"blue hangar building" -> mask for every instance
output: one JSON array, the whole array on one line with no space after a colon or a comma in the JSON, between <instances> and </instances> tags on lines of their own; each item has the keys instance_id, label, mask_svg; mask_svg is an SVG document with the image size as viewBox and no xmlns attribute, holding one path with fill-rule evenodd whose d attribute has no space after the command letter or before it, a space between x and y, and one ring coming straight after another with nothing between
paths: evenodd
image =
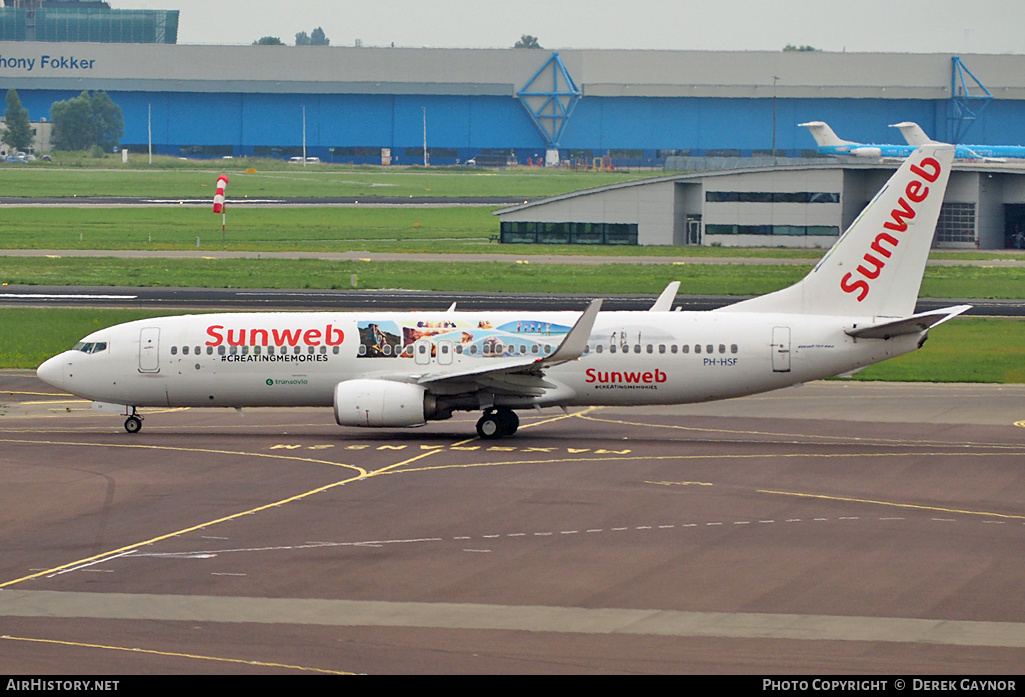
<instances>
[{"instance_id":1,"label":"blue hangar building","mask_svg":"<svg viewBox=\"0 0 1025 697\"><path fill-rule=\"evenodd\" d=\"M16 88L33 121L48 117L51 104L87 90L106 90L123 111L126 132L122 143L131 149L191 157L298 156L305 139L308 154L326 161L381 163L383 148L397 164L422 164L425 139L431 164L452 164L475 157L480 165L542 159L581 160L610 156L617 165L659 165L670 156L802 155L814 151L814 140L798 123L826 120L842 138L867 142L894 142L900 137L888 124L914 120L937 140L993 144L1025 143L1025 56L795 52L710 52L605 50L433 49L349 47L221 46L0 41L0 89Z\"/></svg>"}]
</instances>

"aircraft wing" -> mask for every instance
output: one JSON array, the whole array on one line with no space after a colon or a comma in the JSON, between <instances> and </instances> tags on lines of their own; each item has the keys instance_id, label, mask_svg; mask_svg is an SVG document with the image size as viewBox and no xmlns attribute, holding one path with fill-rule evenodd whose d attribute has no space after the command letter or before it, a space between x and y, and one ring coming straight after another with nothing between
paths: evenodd
<instances>
[{"instance_id":1,"label":"aircraft wing","mask_svg":"<svg viewBox=\"0 0 1025 697\"><path fill-rule=\"evenodd\" d=\"M875 338L888 339L895 336L918 333L940 324L970 309L971 305L961 305L917 314L904 318L861 326L857 325L845 330L846 334L856 338Z\"/></svg>"},{"instance_id":2,"label":"aircraft wing","mask_svg":"<svg viewBox=\"0 0 1025 697\"><path fill-rule=\"evenodd\" d=\"M543 380L543 369L578 359L583 354L595 320L602 304L602 299L595 299L581 315L554 352L547 356L536 358L529 357L485 360L481 366L461 371L435 371L418 376L415 381L429 388L444 391L445 386L476 382L479 387L498 388L510 392L528 394L541 394L545 388L557 387Z\"/></svg>"}]
</instances>

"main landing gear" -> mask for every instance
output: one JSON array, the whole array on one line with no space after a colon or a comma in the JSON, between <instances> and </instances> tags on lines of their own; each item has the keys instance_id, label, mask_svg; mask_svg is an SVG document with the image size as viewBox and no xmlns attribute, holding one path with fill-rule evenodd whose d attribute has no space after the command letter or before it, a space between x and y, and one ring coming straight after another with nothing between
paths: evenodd
<instances>
[{"instance_id":1,"label":"main landing gear","mask_svg":"<svg viewBox=\"0 0 1025 697\"><path fill-rule=\"evenodd\" d=\"M124 427L127 432L131 434L138 433L142 427L142 417L138 415L135 407L132 407L132 413L128 417L124 423Z\"/></svg>"},{"instance_id":2,"label":"main landing gear","mask_svg":"<svg viewBox=\"0 0 1025 697\"><path fill-rule=\"evenodd\" d=\"M519 418L513 410L505 407L499 407L486 410L475 426L478 434L482 439L496 439L513 434L517 431L519 424Z\"/></svg>"}]
</instances>

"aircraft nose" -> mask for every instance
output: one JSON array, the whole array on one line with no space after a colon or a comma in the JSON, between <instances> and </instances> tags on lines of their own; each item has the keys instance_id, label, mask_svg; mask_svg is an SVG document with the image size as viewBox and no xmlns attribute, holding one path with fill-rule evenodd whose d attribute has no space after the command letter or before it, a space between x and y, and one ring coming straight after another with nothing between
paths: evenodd
<instances>
[{"instance_id":1,"label":"aircraft nose","mask_svg":"<svg viewBox=\"0 0 1025 697\"><path fill-rule=\"evenodd\" d=\"M42 381L52 386L63 389L64 376L63 369L64 358L62 354L47 360L37 368L37 377Z\"/></svg>"}]
</instances>

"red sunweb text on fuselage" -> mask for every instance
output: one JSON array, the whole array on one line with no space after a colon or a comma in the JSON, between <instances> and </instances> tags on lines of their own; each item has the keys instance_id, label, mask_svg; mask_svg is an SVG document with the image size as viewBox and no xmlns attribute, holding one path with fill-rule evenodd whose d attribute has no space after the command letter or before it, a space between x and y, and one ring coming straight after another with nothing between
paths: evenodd
<instances>
[{"instance_id":1,"label":"red sunweb text on fuselage","mask_svg":"<svg viewBox=\"0 0 1025 697\"><path fill-rule=\"evenodd\" d=\"M251 328L227 329L222 325L211 325L205 330L209 339L205 342L207 346L219 346L223 344L230 346L296 346L301 343L310 346L340 346L344 339L344 332L331 324L327 324L324 329L310 328Z\"/></svg>"}]
</instances>

